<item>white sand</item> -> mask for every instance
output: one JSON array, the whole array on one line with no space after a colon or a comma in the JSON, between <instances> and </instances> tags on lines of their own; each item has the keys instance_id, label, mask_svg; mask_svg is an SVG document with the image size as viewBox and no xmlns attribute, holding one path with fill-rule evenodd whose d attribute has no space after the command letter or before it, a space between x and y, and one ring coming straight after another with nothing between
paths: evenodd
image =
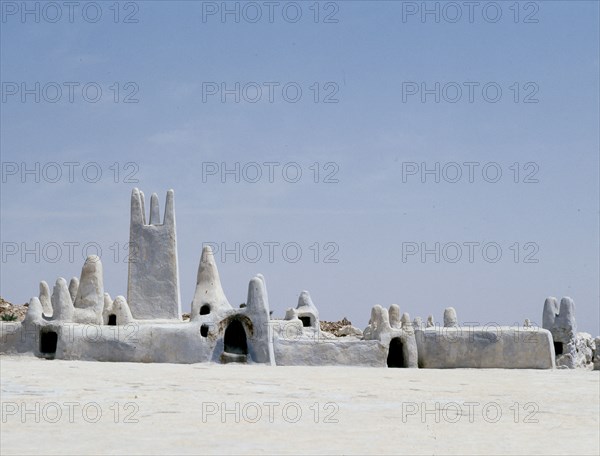
<instances>
[{"instance_id":1,"label":"white sand","mask_svg":"<svg viewBox=\"0 0 600 456\"><path fill-rule=\"evenodd\" d=\"M581 371L485 370L417 370L333 367L327 368L230 365L188 365L47 361L34 358L1 357L0 361L2 414L0 454L207 454L211 453L278 454L286 453L339 454L408 454L600 454L600 372ZM422 417L420 409L435 410L437 402L441 408L438 423L435 411ZM482 413L484 406L489 403L487 420ZM233 412L222 416L223 404ZM294 423L298 406L303 415ZM456 417L457 406L464 415ZM498 409L502 415L493 423ZM102 414L94 424L97 410ZM263 416L253 423L258 412Z\"/></svg>"}]
</instances>

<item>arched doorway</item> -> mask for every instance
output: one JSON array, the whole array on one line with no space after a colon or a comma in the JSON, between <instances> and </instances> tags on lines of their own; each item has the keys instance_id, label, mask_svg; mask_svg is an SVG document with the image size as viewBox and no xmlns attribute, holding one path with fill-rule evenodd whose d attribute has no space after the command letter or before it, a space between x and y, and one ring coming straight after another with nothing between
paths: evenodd
<instances>
[{"instance_id":1,"label":"arched doorway","mask_svg":"<svg viewBox=\"0 0 600 456\"><path fill-rule=\"evenodd\" d=\"M402 368L407 367L404 357L404 347L402 341L400 337L396 337L391 340L387 360L387 366L391 368Z\"/></svg>"},{"instance_id":2,"label":"arched doorway","mask_svg":"<svg viewBox=\"0 0 600 456\"><path fill-rule=\"evenodd\" d=\"M298 318L302 321L303 327L311 327L313 326L312 319L310 316L301 316Z\"/></svg>"},{"instance_id":3,"label":"arched doorway","mask_svg":"<svg viewBox=\"0 0 600 456\"><path fill-rule=\"evenodd\" d=\"M227 327L224 334L224 351L221 357L222 362L246 362L247 359L248 349L246 332L243 325L240 320L234 319Z\"/></svg>"}]
</instances>

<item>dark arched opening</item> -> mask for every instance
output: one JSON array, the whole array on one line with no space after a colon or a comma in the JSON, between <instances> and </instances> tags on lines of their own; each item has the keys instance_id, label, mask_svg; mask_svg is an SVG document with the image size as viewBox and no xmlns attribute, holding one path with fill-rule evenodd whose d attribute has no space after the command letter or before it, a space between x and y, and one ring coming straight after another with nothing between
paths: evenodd
<instances>
[{"instance_id":1,"label":"dark arched opening","mask_svg":"<svg viewBox=\"0 0 600 456\"><path fill-rule=\"evenodd\" d=\"M247 355L248 351L246 333L242 323L238 320L233 320L228 326L225 331L224 338L224 351L232 354Z\"/></svg>"},{"instance_id":2,"label":"dark arched opening","mask_svg":"<svg viewBox=\"0 0 600 456\"><path fill-rule=\"evenodd\" d=\"M202 306L201 305L200 314L201 315L205 315L210 314L210 305L206 304Z\"/></svg>"},{"instance_id":3,"label":"dark arched opening","mask_svg":"<svg viewBox=\"0 0 600 456\"><path fill-rule=\"evenodd\" d=\"M556 355L562 355L563 353L563 343L559 342L554 342L555 354Z\"/></svg>"},{"instance_id":4,"label":"dark arched opening","mask_svg":"<svg viewBox=\"0 0 600 456\"><path fill-rule=\"evenodd\" d=\"M312 318L309 316L301 316L298 318L302 321L303 327L311 327L312 325Z\"/></svg>"},{"instance_id":5,"label":"dark arched opening","mask_svg":"<svg viewBox=\"0 0 600 456\"><path fill-rule=\"evenodd\" d=\"M401 338L397 337L391 340L387 359L387 366L391 368L400 368L407 367L405 361L403 352L404 348Z\"/></svg>"},{"instance_id":6,"label":"dark arched opening","mask_svg":"<svg viewBox=\"0 0 600 456\"><path fill-rule=\"evenodd\" d=\"M108 325L115 326L117 325L117 316L114 314L110 314L108 318Z\"/></svg>"},{"instance_id":7,"label":"dark arched opening","mask_svg":"<svg viewBox=\"0 0 600 456\"><path fill-rule=\"evenodd\" d=\"M54 331L46 330L42 330L40 333L39 350L41 355L49 359L53 359L57 349L58 334Z\"/></svg>"}]
</instances>

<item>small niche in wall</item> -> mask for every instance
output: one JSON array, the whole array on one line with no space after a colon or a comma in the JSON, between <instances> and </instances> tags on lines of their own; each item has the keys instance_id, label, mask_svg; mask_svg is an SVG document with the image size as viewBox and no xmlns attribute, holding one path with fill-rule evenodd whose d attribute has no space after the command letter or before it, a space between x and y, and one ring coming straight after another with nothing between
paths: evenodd
<instances>
[{"instance_id":1,"label":"small niche in wall","mask_svg":"<svg viewBox=\"0 0 600 456\"><path fill-rule=\"evenodd\" d=\"M202 306L201 305L200 314L201 315L206 315L210 314L210 305L206 304Z\"/></svg>"},{"instance_id":2,"label":"small niche in wall","mask_svg":"<svg viewBox=\"0 0 600 456\"><path fill-rule=\"evenodd\" d=\"M40 341L39 350L41 354L50 359L54 358L57 348L58 335L55 331L41 330L40 333Z\"/></svg>"},{"instance_id":3,"label":"small niche in wall","mask_svg":"<svg viewBox=\"0 0 600 456\"><path fill-rule=\"evenodd\" d=\"M312 325L312 320L310 316L302 316L298 318L302 321L303 327L311 327Z\"/></svg>"},{"instance_id":4,"label":"small niche in wall","mask_svg":"<svg viewBox=\"0 0 600 456\"><path fill-rule=\"evenodd\" d=\"M556 355L562 355L563 353L563 343L559 342L554 342L555 354Z\"/></svg>"},{"instance_id":5,"label":"small niche in wall","mask_svg":"<svg viewBox=\"0 0 600 456\"><path fill-rule=\"evenodd\" d=\"M208 325L203 324L201 327L200 332L201 336L203 337L207 337L208 335L209 329Z\"/></svg>"}]
</instances>

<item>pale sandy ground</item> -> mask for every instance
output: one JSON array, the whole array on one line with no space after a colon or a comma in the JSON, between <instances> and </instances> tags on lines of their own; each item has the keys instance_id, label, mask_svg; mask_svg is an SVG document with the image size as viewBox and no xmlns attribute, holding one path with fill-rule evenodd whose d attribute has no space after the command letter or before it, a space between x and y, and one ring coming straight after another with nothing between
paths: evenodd
<instances>
[{"instance_id":1,"label":"pale sandy ground","mask_svg":"<svg viewBox=\"0 0 600 456\"><path fill-rule=\"evenodd\" d=\"M327 454L600 454L600 372L555 370L551 371L517 370L424 370L330 367L276 367L237 365L188 365L47 361L34 358L1 357L0 361L2 414L0 454L208 454L212 453L261 454L307 453ZM423 416L420 412L424 407L435 412ZM440 411L438 423L435 411L436 402ZM488 415L484 418L482 411L486 403ZM461 407L463 415L456 416L457 407ZM222 416L223 408L233 411ZM303 415L295 422L298 409ZM502 414L495 423L497 410Z\"/></svg>"}]
</instances>

